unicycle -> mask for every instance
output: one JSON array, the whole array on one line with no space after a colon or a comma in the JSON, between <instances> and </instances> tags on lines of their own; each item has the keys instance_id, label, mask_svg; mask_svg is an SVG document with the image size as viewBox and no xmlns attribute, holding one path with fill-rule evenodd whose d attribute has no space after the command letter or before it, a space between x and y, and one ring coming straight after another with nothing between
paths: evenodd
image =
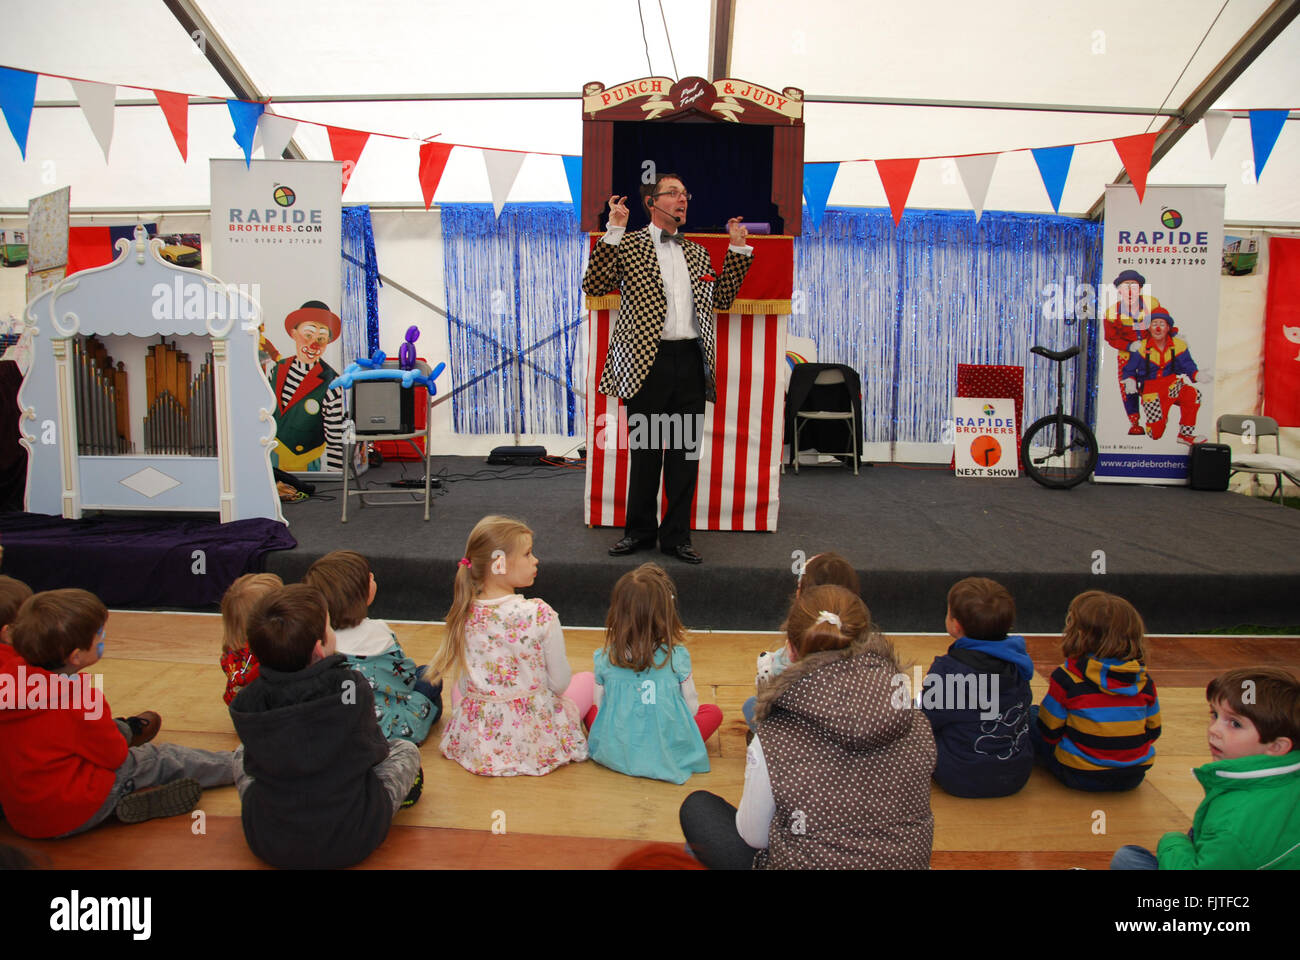
<instances>
[{"instance_id":1,"label":"unicycle","mask_svg":"<svg viewBox=\"0 0 1300 960\"><path fill-rule=\"evenodd\" d=\"M1060 489L1073 487L1087 479L1095 469L1099 452L1095 436L1085 422L1064 412L1063 401L1064 388L1063 363L1079 354L1080 349L1077 345L1061 352L1052 351L1040 346L1031 347L1031 352L1057 363L1057 400L1055 412L1037 420L1026 429L1022 439L1021 459L1026 472L1033 480L1046 487Z\"/></svg>"}]
</instances>

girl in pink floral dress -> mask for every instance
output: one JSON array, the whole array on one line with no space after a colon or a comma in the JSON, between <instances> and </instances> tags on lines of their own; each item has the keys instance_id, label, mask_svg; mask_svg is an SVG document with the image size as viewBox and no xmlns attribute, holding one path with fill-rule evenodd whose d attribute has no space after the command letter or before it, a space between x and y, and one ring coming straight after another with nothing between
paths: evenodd
<instances>
[{"instance_id":1,"label":"girl in pink floral dress","mask_svg":"<svg viewBox=\"0 0 1300 960\"><path fill-rule=\"evenodd\" d=\"M445 637L425 675L431 683L446 675L457 678L453 686L453 705L440 745L443 754L475 774L491 776L543 775L568 762L587 760L587 745L580 718L592 706L592 673L572 675L566 656L562 629L554 610L542 600L524 598L514 591L534 584L539 561L532 551L532 531L519 521L491 515L478 523L470 534L463 557L459 562Z\"/></svg>"}]
</instances>

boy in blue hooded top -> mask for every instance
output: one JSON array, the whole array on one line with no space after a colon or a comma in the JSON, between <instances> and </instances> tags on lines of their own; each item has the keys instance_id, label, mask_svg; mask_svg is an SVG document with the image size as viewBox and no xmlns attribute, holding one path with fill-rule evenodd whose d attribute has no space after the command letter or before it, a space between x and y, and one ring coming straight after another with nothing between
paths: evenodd
<instances>
[{"instance_id":1,"label":"boy in blue hooded top","mask_svg":"<svg viewBox=\"0 0 1300 960\"><path fill-rule=\"evenodd\" d=\"M974 798L1008 796L1021 790L1034 767L1034 754L1029 735L1030 683L1034 670L1023 636L1007 636L1016 616L1013 598L1003 586L987 578L970 577L957 582L949 591L946 630L954 640L947 653L934 660L920 692L920 706L930 721L939 755L933 779L949 795Z\"/></svg>"}]
</instances>

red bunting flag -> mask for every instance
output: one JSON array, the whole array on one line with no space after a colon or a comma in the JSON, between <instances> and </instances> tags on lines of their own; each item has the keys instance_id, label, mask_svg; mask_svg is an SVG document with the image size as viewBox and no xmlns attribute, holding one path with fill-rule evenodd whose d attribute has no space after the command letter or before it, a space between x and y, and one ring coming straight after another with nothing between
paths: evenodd
<instances>
[{"instance_id":1,"label":"red bunting flag","mask_svg":"<svg viewBox=\"0 0 1300 960\"><path fill-rule=\"evenodd\" d=\"M419 164L418 175L427 211L430 206L454 144L426 142L419 147Z\"/></svg>"},{"instance_id":2,"label":"red bunting flag","mask_svg":"<svg viewBox=\"0 0 1300 960\"><path fill-rule=\"evenodd\" d=\"M919 163L919 159L892 159L875 161L893 216L895 226L899 225Z\"/></svg>"},{"instance_id":3,"label":"red bunting flag","mask_svg":"<svg viewBox=\"0 0 1300 960\"><path fill-rule=\"evenodd\" d=\"M326 126L334 160L342 162L342 193L346 190L353 172L370 135L368 132L331 126Z\"/></svg>"},{"instance_id":4,"label":"red bunting flag","mask_svg":"<svg viewBox=\"0 0 1300 960\"><path fill-rule=\"evenodd\" d=\"M1153 132L1127 137L1112 139L1124 167L1137 192L1140 205L1144 198L1145 186L1151 163L1157 133Z\"/></svg>"},{"instance_id":5,"label":"red bunting flag","mask_svg":"<svg viewBox=\"0 0 1300 960\"><path fill-rule=\"evenodd\" d=\"M189 98L188 94L155 89L154 94L166 118L169 128L182 157L183 161L187 161L188 143L188 114Z\"/></svg>"}]
</instances>

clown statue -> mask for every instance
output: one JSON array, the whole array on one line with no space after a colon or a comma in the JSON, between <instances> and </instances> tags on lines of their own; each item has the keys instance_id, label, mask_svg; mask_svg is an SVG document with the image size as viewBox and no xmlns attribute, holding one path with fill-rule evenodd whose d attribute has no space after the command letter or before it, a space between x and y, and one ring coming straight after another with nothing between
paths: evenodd
<instances>
[{"instance_id":1,"label":"clown statue","mask_svg":"<svg viewBox=\"0 0 1300 960\"><path fill-rule=\"evenodd\" d=\"M1124 270L1113 280L1116 291L1116 302L1108 307L1104 315L1104 335L1107 343L1118 351L1117 368L1121 396L1126 414L1130 423L1129 435L1142 435L1144 431L1139 422L1138 398L1124 389L1124 370L1131 352L1137 349L1139 341L1146 335L1152 312L1161 307L1158 300L1142 292L1146 284L1145 278L1135 270Z\"/></svg>"},{"instance_id":2,"label":"clown statue","mask_svg":"<svg viewBox=\"0 0 1300 960\"><path fill-rule=\"evenodd\" d=\"M277 426L276 447L272 455L273 465L290 472L342 470L343 395L341 390L327 388L338 374L320 358L326 346L340 336L341 320L322 302L310 301L287 316L284 326L295 343L295 354L276 363L269 379L277 399L275 419Z\"/></svg>"},{"instance_id":3,"label":"clown statue","mask_svg":"<svg viewBox=\"0 0 1300 960\"><path fill-rule=\"evenodd\" d=\"M1205 438L1194 433L1201 400L1200 392L1194 384L1199 371L1185 341L1175 336L1178 331L1168 310L1157 308L1151 311L1148 336L1136 343L1121 371L1121 383L1127 395L1136 401L1139 396L1146 421L1146 434L1153 439L1159 439L1164 435L1171 407L1178 406L1180 421L1177 440L1189 446L1205 442Z\"/></svg>"}]
</instances>

